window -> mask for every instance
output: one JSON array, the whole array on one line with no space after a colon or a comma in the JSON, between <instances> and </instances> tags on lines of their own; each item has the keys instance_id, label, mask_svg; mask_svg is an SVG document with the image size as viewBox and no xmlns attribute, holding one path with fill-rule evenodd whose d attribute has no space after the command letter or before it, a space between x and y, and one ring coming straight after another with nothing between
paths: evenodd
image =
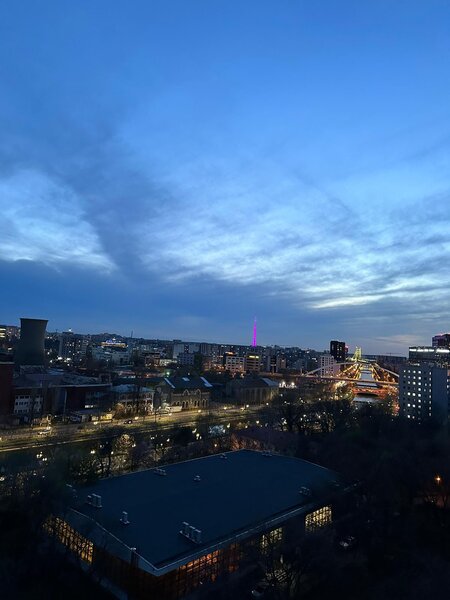
<instances>
[{"instance_id":1,"label":"window","mask_svg":"<svg viewBox=\"0 0 450 600\"><path fill-rule=\"evenodd\" d=\"M270 548L280 543L282 540L283 528L277 528L261 536L261 550L265 550Z\"/></svg>"},{"instance_id":2,"label":"window","mask_svg":"<svg viewBox=\"0 0 450 600\"><path fill-rule=\"evenodd\" d=\"M305 530L308 532L312 532L322 528L332 522L332 511L331 506L325 506L313 512L306 515L305 520Z\"/></svg>"},{"instance_id":3,"label":"window","mask_svg":"<svg viewBox=\"0 0 450 600\"><path fill-rule=\"evenodd\" d=\"M92 563L93 553L93 543L82 536L67 523L62 519L57 517L55 518L50 518L45 525L46 530L57 537L59 541L71 550L83 560L89 563Z\"/></svg>"}]
</instances>

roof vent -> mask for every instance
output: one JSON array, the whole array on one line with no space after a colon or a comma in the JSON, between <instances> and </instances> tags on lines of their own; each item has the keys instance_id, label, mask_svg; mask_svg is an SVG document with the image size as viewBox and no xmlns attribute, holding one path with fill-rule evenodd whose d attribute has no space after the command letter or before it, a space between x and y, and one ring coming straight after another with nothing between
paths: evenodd
<instances>
[{"instance_id":1,"label":"roof vent","mask_svg":"<svg viewBox=\"0 0 450 600\"><path fill-rule=\"evenodd\" d=\"M182 525L182 527L180 533L188 537L189 529L189 525L187 522L183 522Z\"/></svg>"},{"instance_id":2,"label":"roof vent","mask_svg":"<svg viewBox=\"0 0 450 600\"><path fill-rule=\"evenodd\" d=\"M162 476L166 476L167 474L166 470L161 468L156 468L154 471L155 474Z\"/></svg>"},{"instance_id":3,"label":"roof vent","mask_svg":"<svg viewBox=\"0 0 450 600\"><path fill-rule=\"evenodd\" d=\"M192 533L192 538L191 538L195 543L200 544L201 542L201 530L197 529L198 528L193 528Z\"/></svg>"},{"instance_id":4,"label":"roof vent","mask_svg":"<svg viewBox=\"0 0 450 600\"><path fill-rule=\"evenodd\" d=\"M122 512L122 518L121 516L120 521L123 525L127 525L131 523L130 522L128 519L128 513L125 511Z\"/></svg>"},{"instance_id":5,"label":"roof vent","mask_svg":"<svg viewBox=\"0 0 450 600\"><path fill-rule=\"evenodd\" d=\"M306 497L311 497L312 493L311 489L306 487L302 486L299 493L305 496Z\"/></svg>"},{"instance_id":6,"label":"roof vent","mask_svg":"<svg viewBox=\"0 0 450 600\"><path fill-rule=\"evenodd\" d=\"M201 479L200 475L195 475L193 479L195 481L201 481Z\"/></svg>"},{"instance_id":7,"label":"roof vent","mask_svg":"<svg viewBox=\"0 0 450 600\"><path fill-rule=\"evenodd\" d=\"M179 533L193 542L197 544L202 544L202 531L194 527L187 522L183 522Z\"/></svg>"},{"instance_id":8,"label":"roof vent","mask_svg":"<svg viewBox=\"0 0 450 600\"><path fill-rule=\"evenodd\" d=\"M102 508L102 500L100 495L94 494L92 494L87 496L87 498L86 502L92 506L93 507L98 508Z\"/></svg>"}]
</instances>

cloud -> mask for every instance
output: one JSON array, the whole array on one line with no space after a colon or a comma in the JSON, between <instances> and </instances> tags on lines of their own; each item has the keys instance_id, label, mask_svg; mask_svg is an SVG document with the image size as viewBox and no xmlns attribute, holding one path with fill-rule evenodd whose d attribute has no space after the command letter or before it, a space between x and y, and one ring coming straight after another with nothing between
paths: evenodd
<instances>
[{"instance_id":1,"label":"cloud","mask_svg":"<svg viewBox=\"0 0 450 600\"><path fill-rule=\"evenodd\" d=\"M45 264L59 265L72 263L110 272L114 269L114 264L104 252L99 238L83 211L80 199L68 188L38 172L29 171L16 171L13 175L0 179L0 206L2 217L0 224L0 257L5 260L15 261L22 260L39 261Z\"/></svg>"}]
</instances>

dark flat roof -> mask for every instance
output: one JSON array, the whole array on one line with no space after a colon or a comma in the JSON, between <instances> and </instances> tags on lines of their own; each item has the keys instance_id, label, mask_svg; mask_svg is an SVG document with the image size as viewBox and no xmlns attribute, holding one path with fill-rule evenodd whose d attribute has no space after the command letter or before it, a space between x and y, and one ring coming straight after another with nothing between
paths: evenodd
<instances>
[{"instance_id":1,"label":"dark flat roof","mask_svg":"<svg viewBox=\"0 0 450 600\"><path fill-rule=\"evenodd\" d=\"M101 480L94 485L78 490L78 498L73 508L91 518L87 520L80 515L70 519L79 529L84 521L90 523L84 528L86 536L98 541L98 536L92 533L96 526L92 523L93 519L128 548L136 548L139 555L158 569L222 542L228 538L265 524L296 509L310 510L312 504L323 504L338 478L334 472L309 462L294 458L246 450L225 453L226 459L215 455L165 466L166 476L157 475L153 469ZM202 543L198 545L179 534L183 520L202 531ZM100 494L103 508L95 508L86 503L87 494ZM120 521L123 511L127 511L130 524L125 526ZM302 487L310 488L312 495L308 497L299 492ZM193 481L198 474L202 480Z\"/></svg>"}]
</instances>

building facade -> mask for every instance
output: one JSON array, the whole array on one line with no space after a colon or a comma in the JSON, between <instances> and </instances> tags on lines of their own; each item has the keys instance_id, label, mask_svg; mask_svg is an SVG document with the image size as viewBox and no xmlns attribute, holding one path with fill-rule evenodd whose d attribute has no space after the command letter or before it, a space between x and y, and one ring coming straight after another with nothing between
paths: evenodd
<instances>
[{"instance_id":1,"label":"building facade","mask_svg":"<svg viewBox=\"0 0 450 600\"><path fill-rule=\"evenodd\" d=\"M346 358L346 346L345 342L334 340L330 341L330 355L338 362L345 362Z\"/></svg>"},{"instance_id":2,"label":"building facade","mask_svg":"<svg viewBox=\"0 0 450 600\"><path fill-rule=\"evenodd\" d=\"M433 336L432 341L432 346L435 347L442 347L450 349L450 333L443 333Z\"/></svg>"},{"instance_id":3,"label":"building facade","mask_svg":"<svg viewBox=\"0 0 450 600\"><path fill-rule=\"evenodd\" d=\"M318 375L322 377L333 377L338 373L339 369L337 362L334 357L330 354L322 354L319 358L319 368Z\"/></svg>"},{"instance_id":4,"label":"building facade","mask_svg":"<svg viewBox=\"0 0 450 600\"><path fill-rule=\"evenodd\" d=\"M399 415L418 422L434 419L433 420L440 422L446 421L448 416L449 400L449 371L448 367L429 362L411 362L401 367L399 375Z\"/></svg>"},{"instance_id":5,"label":"building facade","mask_svg":"<svg viewBox=\"0 0 450 600\"><path fill-rule=\"evenodd\" d=\"M245 357L241 356L238 356L233 353L228 352L224 354L224 367L225 371L228 371L233 374L240 373L244 373L246 369Z\"/></svg>"},{"instance_id":6,"label":"building facade","mask_svg":"<svg viewBox=\"0 0 450 600\"><path fill-rule=\"evenodd\" d=\"M234 379L226 383L226 395L231 401L241 405L263 405L271 402L274 397L279 393L279 383L264 377L259 377L245 376L247 377Z\"/></svg>"},{"instance_id":7,"label":"building facade","mask_svg":"<svg viewBox=\"0 0 450 600\"><path fill-rule=\"evenodd\" d=\"M48 520L47 530L82 560L90 569L106 578L118 588L116 596L137 599L177 600L193 592L201 586L212 585L238 570L252 548L260 555L277 550L283 542L295 544L298 536L330 525L346 490L336 473L300 459L267 453L243 450L202 458L103 480L74 493L69 510Z\"/></svg>"},{"instance_id":8,"label":"building facade","mask_svg":"<svg viewBox=\"0 0 450 600\"><path fill-rule=\"evenodd\" d=\"M160 383L156 385L156 389L161 406L166 405L170 407L179 407L183 410L203 409L208 407L210 400L213 386L203 377L171 377L169 378L164 378Z\"/></svg>"}]
</instances>

